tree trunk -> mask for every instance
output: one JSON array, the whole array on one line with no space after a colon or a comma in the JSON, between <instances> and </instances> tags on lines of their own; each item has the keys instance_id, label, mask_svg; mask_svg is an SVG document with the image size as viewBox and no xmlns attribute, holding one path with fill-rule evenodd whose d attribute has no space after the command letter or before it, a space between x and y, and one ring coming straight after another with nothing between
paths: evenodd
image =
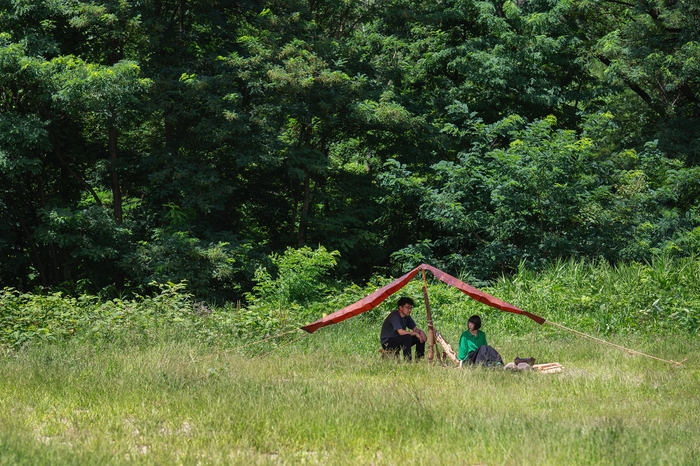
<instances>
[{"instance_id":1,"label":"tree trunk","mask_svg":"<svg viewBox=\"0 0 700 466\"><path fill-rule=\"evenodd\" d=\"M36 262L39 273L42 286L47 287L48 283L46 274L44 266L40 256L38 248L32 237L31 233L24 219L19 211L18 206L13 202L11 203L17 212L17 216L19 220L22 229L33 253L35 257Z\"/></svg>"},{"instance_id":2,"label":"tree trunk","mask_svg":"<svg viewBox=\"0 0 700 466\"><path fill-rule=\"evenodd\" d=\"M72 176L89 191L98 206L102 206L102 202L92 187L77 173L71 168L62 156L58 147L54 147L54 153L59 161Z\"/></svg>"},{"instance_id":3,"label":"tree trunk","mask_svg":"<svg viewBox=\"0 0 700 466\"><path fill-rule=\"evenodd\" d=\"M175 154L176 150L175 142L176 136L175 137L176 132L175 127L173 123L167 114L164 118L165 142L165 148L174 154Z\"/></svg>"},{"instance_id":4,"label":"tree trunk","mask_svg":"<svg viewBox=\"0 0 700 466\"><path fill-rule=\"evenodd\" d=\"M123 220L123 212L122 199L119 181L119 176L117 170L117 161L118 157L117 148L117 131L116 127L112 126L109 129L109 152L111 164L111 178L113 197L113 207L114 217L117 224L121 224Z\"/></svg>"},{"instance_id":5,"label":"tree trunk","mask_svg":"<svg viewBox=\"0 0 700 466\"><path fill-rule=\"evenodd\" d=\"M52 268L51 283L58 283L60 273L58 264L56 251L55 246L53 241L49 241L49 249ZM45 191L43 186L44 184L42 175L37 175L37 184L41 202L42 208L45 208L47 204Z\"/></svg>"},{"instance_id":6,"label":"tree trunk","mask_svg":"<svg viewBox=\"0 0 700 466\"><path fill-rule=\"evenodd\" d=\"M109 131L109 151L111 166L111 178L113 195L114 213L114 217L117 224L121 226L123 219L123 204L117 168L117 161L118 157L117 146L117 130L115 126L110 126ZM120 270L116 270L114 275L115 285L118 290L122 290L124 286L124 273Z\"/></svg>"},{"instance_id":7,"label":"tree trunk","mask_svg":"<svg viewBox=\"0 0 700 466\"><path fill-rule=\"evenodd\" d=\"M297 232L296 231L296 224L299 202L300 182L296 180L292 180L290 188L292 199L292 212L291 219L289 227L289 242L293 241Z\"/></svg>"},{"instance_id":8,"label":"tree trunk","mask_svg":"<svg viewBox=\"0 0 700 466\"><path fill-rule=\"evenodd\" d=\"M302 247L306 242L308 219L308 215L310 200L310 173L308 169L305 169L305 174L303 196L303 200L300 218L300 221L298 233L298 247Z\"/></svg>"}]
</instances>

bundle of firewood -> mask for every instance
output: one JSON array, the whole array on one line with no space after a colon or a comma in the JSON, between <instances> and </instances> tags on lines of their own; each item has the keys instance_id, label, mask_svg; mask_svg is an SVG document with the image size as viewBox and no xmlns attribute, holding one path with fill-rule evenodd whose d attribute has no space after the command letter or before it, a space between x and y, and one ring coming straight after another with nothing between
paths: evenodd
<instances>
[{"instance_id":1,"label":"bundle of firewood","mask_svg":"<svg viewBox=\"0 0 700 466\"><path fill-rule=\"evenodd\" d=\"M436 331L436 339L443 349L443 363L445 356L449 358L456 366L460 366L460 363L455 352L446 340L445 341L440 333Z\"/></svg>"},{"instance_id":2,"label":"bundle of firewood","mask_svg":"<svg viewBox=\"0 0 700 466\"><path fill-rule=\"evenodd\" d=\"M560 372L563 370L563 366L557 362L552 362L554 363L538 364L533 365L533 368L537 371L543 373L551 373Z\"/></svg>"}]
</instances>

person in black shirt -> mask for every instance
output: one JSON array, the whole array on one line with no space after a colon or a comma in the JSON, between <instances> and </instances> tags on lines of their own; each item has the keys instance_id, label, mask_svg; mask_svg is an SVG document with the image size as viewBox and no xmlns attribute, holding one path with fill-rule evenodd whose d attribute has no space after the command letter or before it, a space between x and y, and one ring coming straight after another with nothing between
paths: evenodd
<instances>
[{"instance_id":1,"label":"person in black shirt","mask_svg":"<svg viewBox=\"0 0 700 466\"><path fill-rule=\"evenodd\" d=\"M380 340L383 348L389 350L402 351L405 360L410 361L412 354L411 347L416 346L416 359L424 358L425 344L427 337L424 331L418 328L411 316L411 313L415 302L409 297L401 297L398 302L398 308L390 313L386 318L383 323L380 334Z\"/></svg>"}]
</instances>

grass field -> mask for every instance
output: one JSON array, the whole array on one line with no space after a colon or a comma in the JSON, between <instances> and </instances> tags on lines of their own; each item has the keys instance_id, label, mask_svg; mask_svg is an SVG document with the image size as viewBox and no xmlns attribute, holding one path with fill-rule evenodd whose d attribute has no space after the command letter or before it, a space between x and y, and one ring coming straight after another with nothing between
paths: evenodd
<instances>
[{"instance_id":1,"label":"grass field","mask_svg":"<svg viewBox=\"0 0 700 466\"><path fill-rule=\"evenodd\" d=\"M612 336L613 342L668 359L688 359L684 368L636 356L577 337L534 331L515 336L489 334L489 340L508 361L517 356L535 356L539 362L560 362L566 369L559 374L517 373L486 369L458 369L420 362L409 364L381 360L377 352L377 328L362 319L353 319L284 345L284 341L267 343L241 351L164 338L139 347L121 344L103 345L74 342L30 346L20 351L7 352L0 360L0 465L71 464L395 464L526 465L533 464L700 465L700 350L695 336ZM456 329L445 336L456 347Z\"/></svg>"}]
</instances>

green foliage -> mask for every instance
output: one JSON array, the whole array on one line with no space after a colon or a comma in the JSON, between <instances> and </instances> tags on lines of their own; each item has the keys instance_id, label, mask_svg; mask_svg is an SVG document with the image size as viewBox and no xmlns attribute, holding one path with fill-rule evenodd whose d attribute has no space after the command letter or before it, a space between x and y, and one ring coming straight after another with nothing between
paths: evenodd
<instances>
[{"instance_id":1,"label":"green foliage","mask_svg":"<svg viewBox=\"0 0 700 466\"><path fill-rule=\"evenodd\" d=\"M196 300L185 282L160 284L154 281L145 290L153 293L113 299L85 294L75 297L59 292L44 294L23 293L11 288L5 288L0 295L0 345L16 348L42 341L60 342L74 337L96 342L119 341L133 339L135 343L146 344L153 339L170 338L194 338L200 341L221 344L234 343L233 337L240 339L250 339L300 326L322 310L327 310L335 289L328 276L336 264L338 252L329 252L321 247L315 250L305 247L300 249L290 249L282 256L273 254L270 259L276 270L273 279L264 267L256 273L257 286L249 296L250 304L245 308L228 304L215 307ZM167 242L146 250L159 253L162 261L167 256L172 260L159 263L154 260L137 262L153 264L155 276L187 274L187 266L201 273L206 270L220 274L216 279L225 281L232 274L233 260L224 245L212 245L208 248L203 248L183 235L172 235ZM156 249L176 246L170 255ZM183 271L176 267L175 260L182 260ZM208 261L208 266L192 264L196 261ZM198 291L206 296L206 289ZM210 283L202 277L201 283Z\"/></svg>"},{"instance_id":2,"label":"green foliage","mask_svg":"<svg viewBox=\"0 0 700 466\"><path fill-rule=\"evenodd\" d=\"M110 211L102 206L91 206L73 211L64 208L44 209L39 212L43 223L35 232L36 239L43 244L47 245L52 243L70 253L71 257L77 261L88 261L91 266L83 262L84 267L96 268L112 261L124 250L123 245L128 243L129 231L115 223Z\"/></svg>"},{"instance_id":3,"label":"green foliage","mask_svg":"<svg viewBox=\"0 0 700 466\"><path fill-rule=\"evenodd\" d=\"M696 77L690 74L698 65L698 6L691 1L667 2L604 3L587 1L573 7L577 15L595 15L596 21L590 21L585 27L592 41L591 50L599 63L603 65L601 72L607 82L626 90L624 101L617 96L610 96L608 103L613 112L618 113L632 125L641 125L633 129L636 136L647 132L646 139L653 139L664 134L662 148L673 152L683 159L698 162L697 145L689 141L697 140L697 132L687 127L691 119L697 118L697 112L693 108L697 102L698 84ZM665 137L671 133L677 133L675 138Z\"/></svg>"},{"instance_id":4,"label":"green foliage","mask_svg":"<svg viewBox=\"0 0 700 466\"><path fill-rule=\"evenodd\" d=\"M497 2L454 0L345 2L296 0L190 1L184 9L166 2L41 0L0 2L0 230L0 283L26 291L37 287L96 293L106 287L117 293L144 293L150 281L186 281L198 299L236 302L254 287L255 264L290 247L317 245L340 253L336 273L351 281L363 281L376 272L396 275L423 260L483 283L516 271L520 262L539 269L560 258L604 258L612 264L649 260L660 255L688 256L698 253L700 162L698 111L698 6L692 0L615 2L538 0Z\"/></svg>"},{"instance_id":5,"label":"green foliage","mask_svg":"<svg viewBox=\"0 0 700 466\"><path fill-rule=\"evenodd\" d=\"M603 260L589 262L574 260L557 262L536 276L522 266L517 275L500 280L495 286L499 297L520 307L551 320L577 329L585 328L604 333L661 331L666 332L684 331L693 334L698 332L700 321L700 302L693 291L699 279L700 261L696 258L672 259L668 256L658 258L647 264L634 263L614 266Z\"/></svg>"},{"instance_id":6,"label":"green foliage","mask_svg":"<svg viewBox=\"0 0 700 466\"><path fill-rule=\"evenodd\" d=\"M321 246L314 250L307 246L299 249L288 248L283 255L271 254L270 260L275 270L273 275L264 267L258 267L254 277L255 285L252 292L246 295L249 302L248 312L261 314L262 321L271 320L282 329L303 325L319 308L323 308L325 299L329 294L336 291L336 287L332 286L328 276L336 265L339 255L337 251L330 252Z\"/></svg>"},{"instance_id":7,"label":"green foliage","mask_svg":"<svg viewBox=\"0 0 700 466\"><path fill-rule=\"evenodd\" d=\"M142 334L144 342L162 325L176 325L183 320L182 315L192 311L191 296L183 292L184 285L167 284L159 286L161 292L151 297L138 297L132 300L115 299L104 301L86 294L76 298L58 292L45 295L22 293L14 289L4 288L0 297L0 303L2 310L0 324L2 331L2 344L16 348L42 341L59 342L75 336L92 341L114 340L129 334Z\"/></svg>"},{"instance_id":8,"label":"green foliage","mask_svg":"<svg viewBox=\"0 0 700 466\"><path fill-rule=\"evenodd\" d=\"M697 185L688 182L697 178L697 169L662 155L653 141L641 151L628 150L606 154L603 145L607 130L602 126L609 116L589 121L582 137L573 131L557 129L555 117L550 117L528 123L517 117L509 117L493 125L485 125L463 106L455 105L454 112L467 113L465 127L448 126L444 129L454 135L473 133L479 137L469 152L461 153L457 161L438 161L424 177L401 167L384 173L382 180L400 199L416 196L421 207L417 215L425 221L406 220L406 225L416 237L413 243L393 254L393 258L405 269L424 261L469 274L482 281L500 273L511 273L523 261L536 268L560 257L603 257L614 262L621 260L648 260L660 254L694 255L692 232L697 226L697 219L692 213L680 214L694 204ZM418 227L434 233L415 233ZM507 146L501 149L490 149L506 142Z\"/></svg>"},{"instance_id":9,"label":"green foliage","mask_svg":"<svg viewBox=\"0 0 700 466\"><path fill-rule=\"evenodd\" d=\"M207 243L182 231L156 230L152 241L140 241L135 251L125 255L120 262L120 266L129 271L139 289L146 289L151 282L162 283L187 281L188 290L201 298L206 298L213 302L222 299L221 290L234 289L238 286L234 281L236 276L246 264L246 252L250 246L244 244L234 245L223 241Z\"/></svg>"},{"instance_id":10,"label":"green foliage","mask_svg":"<svg viewBox=\"0 0 700 466\"><path fill-rule=\"evenodd\" d=\"M269 257L276 270L276 279L264 267L257 268L255 280L256 284L248 298L252 301L259 300L275 303L280 305L297 304L306 304L319 298L329 289L323 280L335 266L339 255L337 251L329 252L321 246L314 250L308 246L298 249L288 248L283 255L273 254Z\"/></svg>"},{"instance_id":11,"label":"green foliage","mask_svg":"<svg viewBox=\"0 0 700 466\"><path fill-rule=\"evenodd\" d=\"M143 95L153 83L150 79L140 77L141 70L135 62L121 61L111 66L105 66L86 62L74 56L62 56L54 59L47 65L51 67L50 73L55 83L54 101L56 106L69 113L75 113L86 119L89 130L97 132L111 126L122 128L133 123Z\"/></svg>"},{"instance_id":12,"label":"green foliage","mask_svg":"<svg viewBox=\"0 0 700 466\"><path fill-rule=\"evenodd\" d=\"M205 303L194 300L193 295L187 291L185 283L170 283L160 284L153 282L150 287L155 291L152 295L110 299L85 294L76 298L57 292L44 295L24 293L6 287L0 293L0 346L5 348L24 349L46 342L59 343L71 340L84 341L94 345L112 344L127 346L150 346L159 342L185 339L207 344L227 345L238 342L242 339L259 338L262 331L248 320L247 314L239 309L211 308Z\"/></svg>"}]
</instances>

